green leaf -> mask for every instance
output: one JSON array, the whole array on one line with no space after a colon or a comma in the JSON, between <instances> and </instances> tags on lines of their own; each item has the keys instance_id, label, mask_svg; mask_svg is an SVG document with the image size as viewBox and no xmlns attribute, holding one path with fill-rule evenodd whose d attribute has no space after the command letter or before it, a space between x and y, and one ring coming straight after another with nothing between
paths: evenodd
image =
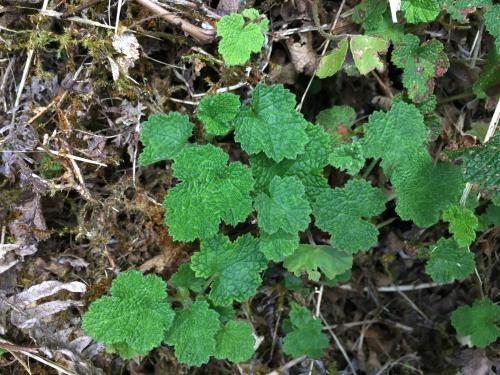
<instances>
[{"instance_id":1,"label":"green leaf","mask_svg":"<svg viewBox=\"0 0 500 375\"><path fill-rule=\"evenodd\" d=\"M308 138L308 142L305 146L305 150L303 154L298 155L296 159L290 163L290 166L286 172L290 175L295 175L301 179L307 191L309 185L306 176L320 176L324 168L324 167L328 165L328 160L331 149L329 137L321 127L308 123L306 129L306 133Z\"/></svg>"},{"instance_id":2,"label":"green leaf","mask_svg":"<svg viewBox=\"0 0 500 375\"><path fill-rule=\"evenodd\" d=\"M492 225L496 226L500 226L500 206L495 205L492 203L490 203L485 211L486 212L479 216L479 224L478 229L479 231L483 231L487 229L488 227Z\"/></svg>"},{"instance_id":3,"label":"green leaf","mask_svg":"<svg viewBox=\"0 0 500 375\"><path fill-rule=\"evenodd\" d=\"M458 202L461 194L465 185L463 180L461 167L447 162L439 162L434 166L433 161L427 153L422 152L415 155L406 166L400 168L395 171L391 180L394 190L397 194L396 211L403 220L413 220L416 225L422 227L428 227L438 222L440 216L440 212L449 206Z\"/></svg>"},{"instance_id":4,"label":"green leaf","mask_svg":"<svg viewBox=\"0 0 500 375\"><path fill-rule=\"evenodd\" d=\"M500 191L494 191L489 194L490 201L494 204L498 206L500 206Z\"/></svg>"},{"instance_id":5,"label":"green leaf","mask_svg":"<svg viewBox=\"0 0 500 375\"><path fill-rule=\"evenodd\" d=\"M321 175L324 167L328 165L328 158L331 150L329 137L320 127L309 123L306 129L306 133L309 139L305 147L305 152L297 156L296 160L284 160L278 163L268 158L262 153L251 157L250 161L256 182L256 192L268 192L269 185L275 176L295 176L299 178L305 187L307 197L310 201L314 200L318 192L328 188L327 180Z\"/></svg>"},{"instance_id":6,"label":"green leaf","mask_svg":"<svg viewBox=\"0 0 500 375\"><path fill-rule=\"evenodd\" d=\"M234 242L231 242L227 236L219 235L201 242L200 250L193 255L191 261L191 268L194 270L197 277L212 278L211 289L209 297L215 305L227 305L235 301L244 302L254 295L262 280L260 274L267 266L267 261L259 250L259 241L249 234L237 238Z\"/></svg>"},{"instance_id":7,"label":"green leaf","mask_svg":"<svg viewBox=\"0 0 500 375\"><path fill-rule=\"evenodd\" d=\"M372 224L362 218L378 215L385 209L385 197L379 189L371 186L369 182L365 180L351 180L342 188L331 189L321 192L313 206L313 212L316 219L316 225L321 229L330 233L333 246L350 253L355 253L359 251L366 251L377 243L378 229Z\"/></svg>"},{"instance_id":8,"label":"green leaf","mask_svg":"<svg viewBox=\"0 0 500 375\"><path fill-rule=\"evenodd\" d=\"M302 281L301 278L297 277L293 275L287 275L283 280L283 284L285 288L291 291L302 291L304 290L304 286Z\"/></svg>"},{"instance_id":9,"label":"green leaf","mask_svg":"<svg viewBox=\"0 0 500 375\"><path fill-rule=\"evenodd\" d=\"M500 72L499 55L496 50L497 49L493 49L488 53L487 61L483 68L478 79L474 82L473 87L473 92L478 98L485 99L488 97L488 93L492 96L497 90L498 86L500 86Z\"/></svg>"},{"instance_id":10,"label":"green leaf","mask_svg":"<svg viewBox=\"0 0 500 375\"><path fill-rule=\"evenodd\" d=\"M251 106L243 106L235 120L235 138L247 153L252 154L263 152L270 158L278 162L285 158L294 159L300 154L304 152L304 147L308 141L305 129L308 122L295 109L295 95L281 85L267 86L263 84L258 84L252 94Z\"/></svg>"},{"instance_id":11,"label":"green leaf","mask_svg":"<svg viewBox=\"0 0 500 375\"><path fill-rule=\"evenodd\" d=\"M299 245L299 236L297 232L292 234L282 230L279 230L278 232L271 234L265 232L261 232L260 237L260 250L265 256L269 260L277 262L283 261L285 257L292 254Z\"/></svg>"},{"instance_id":12,"label":"green leaf","mask_svg":"<svg viewBox=\"0 0 500 375\"><path fill-rule=\"evenodd\" d=\"M471 14L475 12L477 8L482 8L491 6L491 0L440 0L441 8L446 9L450 15L452 19L460 22L465 23L469 22L468 17Z\"/></svg>"},{"instance_id":13,"label":"green leaf","mask_svg":"<svg viewBox=\"0 0 500 375\"><path fill-rule=\"evenodd\" d=\"M484 15L484 22L486 30L495 38L495 46L497 54L500 54L500 21L499 23L500 17L500 4L495 4L487 9L486 13Z\"/></svg>"},{"instance_id":14,"label":"green leaf","mask_svg":"<svg viewBox=\"0 0 500 375\"><path fill-rule=\"evenodd\" d=\"M398 67L404 70L403 75L403 85L408 91L409 98L415 102L420 102L424 100L433 92L435 84L434 78L444 75L448 69L449 65L448 56L443 52L443 44L439 41L434 39L421 45L417 36L410 34L406 34L401 43L396 45L392 55L391 61Z\"/></svg>"},{"instance_id":15,"label":"green leaf","mask_svg":"<svg viewBox=\"0 0 500 375\"><path fill-rule=\"evenodd\" d=\"M209 305L205 300L199 299L185 309L177 313L171 328L166 335L165 342L175 347L175 356L179 362L191 366L199 366L208 362L209 358L216 353L216 335L220 328L219 315L214 311L209 308Z\"/></svg>"},{"instance_id":16,"label":"green leaf","mask_svg":"<svg viewBox=\"0 0 500 375\"><path fill-rule=\"evenodd\" d=\"M169 280L174 288L183 288L192 290L194 292L199 293L203 291L204 280L201 278L197 278L195 274L190 267L189 263L183 263L179 268L177 272L173 274Z\"/></svg>"},{"instance_id":17,"label":"green leaf","mask_svg":"<svg viewBox=\"0 0 500 375\"><path fill-rule=\"evenodd\" d=\"M478 185L481 190L495 190L500 184L500 133L481 146L470 148L466 150L459 157L463 162L465 180Z\"/></svg>"},{"instance_id":18,"label":"green leaf","mask_svg":"<svg viewBox=\"0 0 500 375\"><path fill-rule=\"evenodd\" d=\"M238 113L240 106L239 96L231 93L219 93L215 95L203 97L199 104L198 109L197 117L203 122L205 130L208 134L215 135L224 135L232 130L232 122Z\"/></svg>"},{"instance_id":19,"label":"green leaf","mask_svg":"<svg viewBox=\"0 0 500 375\"><path fill-rule=\"evenodd\" d=\"M336 133L339 131L339 127L343 127L350 130L356 119L356 112L352 107L348 106L332 106L334 107L321 111L316 117L316 123L325 129L329 133Z\"/></svg>"},{"instance_id":20,"label":"green leaf","mask_svg":"<svg viewBox=\"0 0 500 375\"><path fill-rule=\"evenodd\" d=\"M283 177L275 176L272 180L269 187L269 195L262 193L257 196L255 200L255 206L257 213L259 227L266 232L270 234L276 233L279 229L292 234L306 229L310 221L311 209L308 202L305 198L305 190L303 185L299 179L293 176L287 177Z\"/></svg>"},{"instance_id":21,"label":"green leaf","mask_svg":"<svg viewBox=\"0 0 500 375\"><path fill-rule=\"evenodd\" d=\"M145 147L139 156L139 164L143 166L151 164L161 160L174 159L186 145L188 138L192 135L192 131L194 126L189 120L188 116L175 112L171 112L167 115L159 113L150 115L147 121L142 123L140 131L140 140Z\"/></svg>"},{"instance_id":22,"label":"green leaf","mask_svg":"<svg viewBox=\"0 0 500 375\"><path fill-rule=\"evenodd\" d=\"M252 334L252 328L248 323L240 320L231 320L220 330L216 337L217 343L215 357L219 359L227 359L234 363L240 363L249 360L252 356L254 352L255 339Z\"/></svg>"},{"instance_id":23,"label":"green leaf","mask_svg":"<svg viewBox=\"0 0 500 375\"><path fill-rule=\"evenodd\" d=\"M472 344L478 347L483 348L495 342L500 335L500 330L496 323L500 318L500 306L496 305L490 299L476 300L470 307L469 305L461 306L452 313L451 322L454 327L461 336L470 336Z\"/></svg>"},{"instance_id":24,"label":"green leaf","mask_svg":"<svg viewBox=\"0 0 500 375\"><path fill-rule=\"evenodd\" d=\"M437 100L436 96L434 94L430 95L426 98L426 99L421 102L416 104L416 106L422 114L427 115L431 114L435 111L437 104Z\"/></svg>"},{"instance_id":25,"label":"green leaf","mask_svg":"<svg viewBox=\"0 0 500 375\"><path fill-rule=\"evenodd\" d=\"M327 279L332 279L348 270L352 267L353 255L346 252L342 251L330 246L318 245L312 245L302 244L296 249L294 253L285 259L284 265L287 270L294 273L296 276L300 276L303 272L307 272L309 280L319 281L321 275L320 272L324 274Z\"/></svg>"},{"instance_id":26,"label":"green leaf","mask_svg":"<svg viewBox=\"0 0 500 375\"><path fill-rule=\"evenodd\" d=\"M348 281L352 278L352 273L350 269L348 269L343 273L331 279L326 279L323 281L324 285L331 288L336 287L339 283L343 283Z\"/></svg>"},{"instance_id":27,"label":"green leaf","mask_svg":"<svg viewBox=\"0 0 500 375\"><path fill-rule=\"evenodd\" d=\"M362 143L358 141L350 144L346 144L335 147L330 155L329 162L334 167L347 171L350 175L354 175L358 174L363 167L365 163L365 157L363 151Z\"/></svg>"},{"instance_id":28,"label":"green leaf","mask_svg":"<svg viewBox=\"0 0 500 375\"><path fill-rule=\"evenodd\" d=\"M401 0L401 10L404 12L406 21L414 24L418 23L434 21L439 14L440 8L438 0Z\"/></svg>"},{"instance_id":29,"label":"green leaf","mask_svg":"<svg viewBox=\"0 0 500 375\"><path fill-rule=\"evenodd\" d=\"M383 20L383 16L387 9L388 2L384 0L362 0L359 4L355 6L353 11L352 18L353 22L358 24L362 24L364 30L372 30L378 27L378 26Z\"/></svg>"},{"instance_id":30,"label":"green leaf","mask_svg":"<svg viewBox=\"0 0 500 375\"><path fill-rule=\"evenodd\" d=\"M454 281L455 279L462 280L466 278L473 272L475 267L474 254L464 247L459 247L455 240L442 238L429 250L429 255L430 257L425 268L427 274L429 274L434 282L445 283Z\"/></svg>"},{"instance_id":31,"label":"green leaf","mask_svg":"<svg viewBox=\"0 0 500 375\"><path fill-rule=\"evenodd\" d=\"M264 43L264 37L263 33L267 31L269 21L265 16L261 16L255 9L247 9L241 14L234 14L223 16L217 23L217 35L223 39L219 42L218 51L224 57L224 62L228 65L238 65L245 64L248 60L252 52L256 53L260 51ZM250 20L245 22L244 16Z\"/></svg>"},{"instance_id":32,"label":"green leaf","mask_svg":"<svg viewBox=\"0 0 500 375\"><path fill-rule=\"evenodd\" d=\"M245 167L239 162L227 164L229 157L223 150L212 145L193 145L192 147L186 148L178 155L172 167L174 176L183 181L168 190L164 201L165 215L165 222L168 227L170 235L177 241L191 241L197 238L209 238L216 234L221 220L229 224L234 225L245 220L252 210L252 200L250 196L254 183L250 169Z\"/></svg>"},{"instance_id":33,"label":"green leaf","mask_svg":"<svg viewBox=\"0 0 500 375\"><path fill-rule=\"evenodd\" d=\"M450 223L449 230L452 233L455 240L460 247L467 247L475 240L476 236L475 232L478 226L478 219L470 209L461 207L456 205L451 205L443 213L443 219Z\"/></svg>"},{"instance_id":34,"label":"green leaf","mask_svg":"<svg viewBox=\"0 0 500 375\"><path fill-rule=\"evenodd\" d=\"M348 42L346 37L340 41L337 47L321 58L320 64L316 75L321 79L333 76L335 74L341 69L345 59L348 47Z\"/></svg>"},{"instance_id":35,"label":"green leaf","mask_svg":"<svg viewBox=\"0 0 500 375\"><path fill-rule=\"evenodd\" d=\"M383 18L377 18L375 22L370 27L370 29L365 29L365 35L370 35L380 37L395 44L400 43L404 35L404 25L400 24L393 23L392 18L390 12L386 12ZM385 0L381 2L386 3Z\"/></svg>"},{"instance_id":36,"label":"green leaf","mask_svg":"<svg viewBox=\"0 0 500 375\"><path fill-rule=\"evenodd\" d=\"M364 131L363 148L365 157L382 158L382 166L387 174L397 167L406 165L411 157L422 149L427 139L427 130L424 123L424 118L418 109L413 105L399 102L392 105L391 110L385 113L381 111L375 112L369 117L369 122L363 126Z\"/></svg>"},{"instance_id":37,"label":"green leaf","mask_svg":"<svg viewBox=\"0 0 500 375\"><path fill-rule=\"evenodd\" d=\"M82 317L82 328L90 336L97 341L105 344L108 351L118 352L122 358L130 358L147 354L151 350L160 346L163 336L174 320L174 311L165 301L166 295L166 284L162 279L154 275L145 276L139 272L134 270L120 273L114 280L110 291L112 296L105 296L91 303L87 312Z\"/></svg>"},{"instance_id":38,"label":"green leaf","mask_svg":"<svg viewBox=\"0 0 500 375\"><path fill-rule=\"evenodd\" d=\"M292 332L286 335L283 341L283 349L285 353L296 358L301 356L306 355L312 358L320 358L329 344L328 338L322 331L322 323L317 319L313 319L309 311L304 307L292 302L291 307L290 318L293 328Z\"/></svg>"},{"instance_id":39,"label":"green leaf","mask_svg":"<svg viewBox=\"0 0 500 375\"><path fill-rule=\"evenodd\" d=\"M385 39L373 36L359 35L351 36L351 42L350 46L354 61L355 64L361 74L365 75L375 69L383 70L384 64L378 56L387 52L389 44Z\"/></svg>"}]
</instances>

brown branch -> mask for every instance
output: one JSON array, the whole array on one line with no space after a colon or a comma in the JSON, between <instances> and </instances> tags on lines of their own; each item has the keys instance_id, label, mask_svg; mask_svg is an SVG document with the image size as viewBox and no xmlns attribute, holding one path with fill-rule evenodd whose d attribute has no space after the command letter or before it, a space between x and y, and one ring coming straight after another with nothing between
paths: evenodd
<instances>
[{"instance_id":1,"label":"brown branch","mask_svg":"<svg viewBox=\"0 0 500 375\"><path fill-rule=\"evenodd\" d=\"M166 10L160 6L150 0L136 0L136 2L140 4L159 16L166 21L179 27L185 32L191 36L201 44L208 44L214 41L215 37L215 32L212 30L206 30L196 26L176 15Z\"/></svg>"},{"instance_id":2,"label":"brown branch","mask_svg":"<svg viewBox=\"0 0 500 375\"><path fill-rule=\"evenodd\" d=\"M62 18L66 18L77 14L84 10L89 8L99 3L104 0L91 0L79 6L72 10L64 12L61 17Z\"/></svg>"}]
</instances>

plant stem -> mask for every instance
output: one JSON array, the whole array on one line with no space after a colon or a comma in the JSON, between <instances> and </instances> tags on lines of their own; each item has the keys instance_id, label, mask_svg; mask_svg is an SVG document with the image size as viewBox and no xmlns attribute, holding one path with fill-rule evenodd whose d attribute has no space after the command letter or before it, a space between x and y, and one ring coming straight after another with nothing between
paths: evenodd
<instances>
[{"instance_id":1,"label":"plant stem","mask_svg":"<svg viewBox=\"0 0 500 375\"><path fill-rule=\"evenodd\" d=\"M451 102L462 99L468 98L474 96L474 94L470 91L462 93L452 96L438 99L437 101L437 105L445 104Z\"/></svg>"},{"instance_id":2,"label":"plant stem","mask_svg":"<svg viewBox=\"0 0 500 375\"><path fill-rule=\"evenodd\" d=\"M375 158L377 159L373 159L365 171L361 176L365 180L372 171L380 160L380 158Z\"/></svg>"}]
</instances>

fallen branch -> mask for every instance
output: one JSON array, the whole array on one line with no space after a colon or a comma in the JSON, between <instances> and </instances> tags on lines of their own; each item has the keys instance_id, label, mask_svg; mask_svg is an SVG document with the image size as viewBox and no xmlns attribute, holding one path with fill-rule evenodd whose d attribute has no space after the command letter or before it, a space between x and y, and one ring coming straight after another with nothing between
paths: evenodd
<instances>
[{"instance_id":1,"label":"fallen branch","mask_svg":"<svg viewBox=\"0 0 500 375\"><path fill-rule=\"evenodd\" d=\"M411 291L430 288L438 287L451 284L453 283L423 283L425 284L411 285L399 285L375 287L376 290L380 292L392 292ZM356 289L348 284L340 285L339 288L350 291L356 291ZM370 290L369 286L362 289L364 292L368 292Z\"/></svg>"},{"instance_id":2,"label":"fallen branch","mask_svg":"<svg viewBox=\"0 0 500 375\"><path fill-rule=\"evenodd\" d=\"M140 4L159 16L166 21L179 27L185 32L191 36L195 39L201 44L208 44L214 41L215 37L215 33L213 30L209 30L203 29L194 25L178 16L166 10L159 5L154 2L150 0L136 0L136 2Z\"/></svg>"}]
</instances>

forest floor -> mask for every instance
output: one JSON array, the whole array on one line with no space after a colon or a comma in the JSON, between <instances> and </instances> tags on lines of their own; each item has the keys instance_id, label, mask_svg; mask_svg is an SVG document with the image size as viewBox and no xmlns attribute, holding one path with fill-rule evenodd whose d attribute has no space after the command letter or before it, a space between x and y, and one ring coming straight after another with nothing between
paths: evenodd
<instances>
[{"instance_id":1,"label":"forest floor","mask_svg":"<svg viewBox=\"0 0 500 375\"><path fill-rule=\"evenodd\" d=\"M223 361L213 360L196 370L178 364L171 349L160 348L136 360L122 360L88 338L81 329L81 317L90 302L107 293L116 273L133 268L168 279L198 246L174 242L164 226L162 200L172 182L168 161L140 168L136 160L140 152L139 127L150 113L179 111L192 117L200 98L225 87L247 99L249 90L260 82L283 84L297 96L304 117L313 123L318 112L338 104L354 107L358 122L364 122L374 110L387 109L392 97L403 89L401 71L387 61L382 70L363 76L341 72L324 80L313 78L326 40L316 30L312 8L318 1L226 1L164 0L163 19L143 1L64 0L59 2L36 0L4 0L0 6L0 230L0 343L10 352L0 356L0 374L227 374L248 372ZM448 232L443 222L424 230L394 217L394 206L384 214L378 245L370 251L356 255L350 281L323 291L321 308L331 345L326 356L315 362L315 374L348 373L353 365L359 374L492 374L500 368L500 348L495 345L483 350L462 345L449 321L450 312L485 292L500 297L499 227L483 233L473 244L478 259L477 272L491 276L481 281L474 276L464 281L443 285L432 284L417 251ZM448 73L436 81L437 110L440 120L439 136L432 147L447 148L476 142L468 130L489 124L498 99L498 92L480 100L474 97L471 87L479 72L466 58L481 25L475 20L466 26L450 27L445 16L413 33L434 36L443 42L451 63ZM291 292L282 286L286 271L275 267L249 305L255 330L265 338L251 364L253 374L283 373L309 374L309 361L293 361L281 351L280 334L274 334L290 294L314 307L314 293ZM270 28L262 54L255 54L245 67L226 67L217 51L216 39L209 27L222 15L240 8L253 6L270 19ZM360 28L350 17L357 1L319 1L319 20L329 26L342 6L333 34L357 34ZM481 46L473 51L479 67L494 43L484 32ZM342 173L329 167L330 182L346 180ZM179 16L188 24L185 32L167 14ZM369 174L374 182L382 176L377 166ZM234 140L229 137L219 143L229 149ZM304 288L314 292L315 285L306 282ZM120 38L125 29L130 37Z\"/></svg>"}]
</instances>

